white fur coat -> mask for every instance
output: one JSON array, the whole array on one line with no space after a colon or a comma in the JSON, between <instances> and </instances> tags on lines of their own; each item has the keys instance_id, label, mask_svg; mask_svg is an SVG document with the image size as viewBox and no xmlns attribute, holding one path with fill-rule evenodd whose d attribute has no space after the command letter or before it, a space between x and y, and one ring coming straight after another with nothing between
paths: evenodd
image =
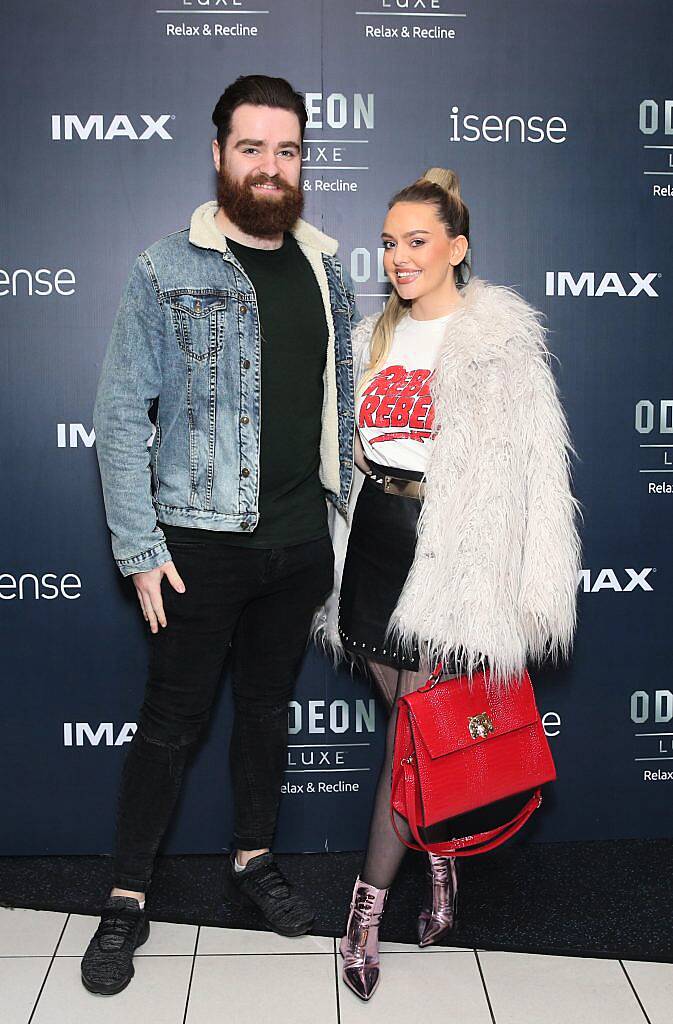
<instances>
[{"instance_id":1,"label":"white fur coat","mask_svg":"<svg viewBox=\"0 0 673 1024\"><path fill-rule=\"evenodd\" d=\"M474 277L461 292L464 308L449 321L433 383L437 434L426 474L426 494L419 520L415 559L390 622L390 631L405 644L418 643L430 662L453 655L462 671L472 673L486 656L495 684L522 672L528 659L568 657L576 624L576 594L581 562L576 520L580 505L571 493L570 460L574 452L550 363L540 314L513 290ZM335 510L330 512L336 563L334 592L314 621L314 635L337 657L344 655L337 629L338 598L351 518L363 476L357 470L347 520ZM363 320L354 331L353 344L356 382L366 368L376 315Z\"/></svg>"}]
</instances>

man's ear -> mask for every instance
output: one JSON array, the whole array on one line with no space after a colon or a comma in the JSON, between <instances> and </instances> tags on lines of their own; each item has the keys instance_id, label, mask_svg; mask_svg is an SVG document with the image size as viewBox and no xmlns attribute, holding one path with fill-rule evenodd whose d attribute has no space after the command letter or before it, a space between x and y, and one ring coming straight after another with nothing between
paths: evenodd
<instances>
[{"instance_id":1,"label":"man's ear","mask_svg":"<svg viewBox=\"0 0 673 1024\"><path fill-rule=\"evenodd\" d=\"M212 148L213 160L215 168L218 173L220 172L220 148L216 139L212 140Z\"/></svg>"}]
</instances>

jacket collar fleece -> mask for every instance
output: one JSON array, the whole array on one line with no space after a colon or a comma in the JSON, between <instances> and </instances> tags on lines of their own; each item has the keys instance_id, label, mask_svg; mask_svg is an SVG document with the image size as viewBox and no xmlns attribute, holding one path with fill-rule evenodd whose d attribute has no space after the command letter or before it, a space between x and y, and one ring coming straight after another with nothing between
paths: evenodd
<instances>
[{"instance_id":1,"label":"jacket collar fleece","mask_svg":"<svg viewBox=\"0 0 673 1024\"><path fill-rule=\"evenodd\" d=\"M217 201L208 201L197 208L192 215L190 224L189 241L198 247L212 249L224 253L228 251L227 241L225 237L217 226L214 219L218 209ZM302 219L298 219L290 231L300 245L331 256L335 255L338 249L338 242Z\"/></svg>"}]
</instances>

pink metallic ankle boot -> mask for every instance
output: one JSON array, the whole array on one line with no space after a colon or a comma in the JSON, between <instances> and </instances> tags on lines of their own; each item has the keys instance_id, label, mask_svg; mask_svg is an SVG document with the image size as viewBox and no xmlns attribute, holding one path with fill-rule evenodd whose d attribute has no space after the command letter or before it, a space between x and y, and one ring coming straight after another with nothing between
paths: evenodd
<instances>
[{"instance_id":1,"label":"pink metallic ankle boot","mask_svg":"<svg viewBox=\"0 0 673 1024\"><path fill-rule=\"evenodd\" d=\"M340 942L340 952L344 959L343 980L362 1000L369 1000L378 985L380 975L378 941L378 931L389 889L378 889L361 881L359 875L355 882L348 920L346 934Z\"/></svg>"},{"instance_id":2,"label":"pink metallic ankle boot","mask_svg":"<svg viewBox=\"0 0 673 1024\"><path fill-rule=\"evenodd\" d=\"M456 916L457 890L457 881L456 858L439 856L430 853L427 874L427 883L426 896L423 907L418 919L419 946L425 947L433 944L454 927Z\"/></svg>"}]
</instances>

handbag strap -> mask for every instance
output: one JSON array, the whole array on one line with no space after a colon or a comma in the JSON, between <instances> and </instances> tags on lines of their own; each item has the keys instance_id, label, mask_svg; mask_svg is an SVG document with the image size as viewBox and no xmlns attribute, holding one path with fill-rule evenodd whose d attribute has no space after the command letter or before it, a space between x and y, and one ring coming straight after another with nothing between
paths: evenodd
<instances>
[{"instance_id":1,"label":"handbag strap","mask_svg":"<svg viewBox=\"0 0 673 1024\"><path fill-rule=\"evenodd\" d=\"M443 661L440 660L425 684L419 688L418 692L426 692L432 689L440 680L443 670Z\"/></svg>"},{"instance_id":2,"label":"handbag strap","mask_svg":"<svg viewBox=\"0 0 673 1024\"><path fill-rule=\"evenodd\" d=\"M434 688L441 680L441 677L444 671L444 664L442 660L440 660L433 671L425 684L419 688L417 692L424 693L428 692ZM488 669L481 669L485 677L488 673ZM449 681L456 682L453 678ZM462 675L457 678L464 678Z\"/></svg>"},{"instance_id":3,"label":"handbag strap","mask_svg":"<svg viewBox=\"0 0 673 1024\"><path fill-rule=\"evenodd\" d=\"M400 841L410 848L443 856L469 856L487 852L499 846L521 829L542 802L541 790L537 789L516 815L503 825L477 834L443 842L426 843L420 835L416 811L416 789L414 772L409 763L405 762L400 766L403 770L396 769L396 777L397 785L393 787L396 793L402 784L405 791L406 818L415 843L406 840L399 832L391 799L390 811L393 827Z\"/></svg>"}]
</instances>

